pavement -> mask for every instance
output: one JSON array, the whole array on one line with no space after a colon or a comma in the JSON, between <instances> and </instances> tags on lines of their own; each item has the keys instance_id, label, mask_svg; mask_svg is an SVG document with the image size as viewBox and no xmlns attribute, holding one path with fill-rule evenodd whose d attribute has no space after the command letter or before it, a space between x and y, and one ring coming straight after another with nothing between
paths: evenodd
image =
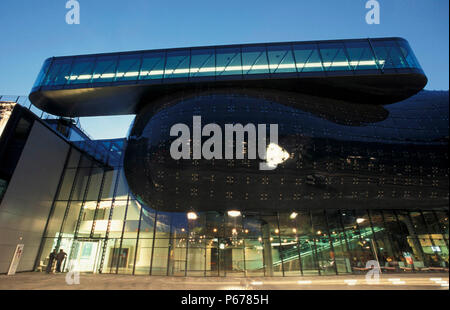
<instances>
[{"instance_id":1,"label":"pavement","mask_svg":"<svg viewBox=\"0 0 450 310\"><path fill-rule=\"evenodd\" d=\"M108 274L49 274L37 272L23 272L12 276L0 275L0 290L449 290L449 274L430 273L424 274L382 274L376 282L367 282L364 275L351 275L304 277L291 277L279 278L257 277L246 278L232 277L181 277L124 275Z\"/></svg>"}]
</instances>

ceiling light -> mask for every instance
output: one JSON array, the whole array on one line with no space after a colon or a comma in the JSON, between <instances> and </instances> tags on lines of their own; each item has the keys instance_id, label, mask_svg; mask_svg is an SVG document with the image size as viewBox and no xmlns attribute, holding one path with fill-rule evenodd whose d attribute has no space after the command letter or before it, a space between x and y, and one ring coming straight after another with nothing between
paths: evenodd
<instances>
[{"instance_id":1,"label":"ceiling light","mask_svg":"<svg viewBox=\"0 0 450 310\"><path fill-rule=\"evenodd\" d=\"M196 220L198 217L196 213L194 212L188 212L187 214L187 218L190 220Z\"/></svg>"},{"instance_id":2,"label":"ceiling light","mask_svg":"<svg viewBox=\"0 0 450 310\"><path fill-rule=\"evenodd\" d=\"M236 210L230 210L232 211L228 211L228 216L233 217L237 217L241 215L241 212Z\"/></svg>"}]
</instances>

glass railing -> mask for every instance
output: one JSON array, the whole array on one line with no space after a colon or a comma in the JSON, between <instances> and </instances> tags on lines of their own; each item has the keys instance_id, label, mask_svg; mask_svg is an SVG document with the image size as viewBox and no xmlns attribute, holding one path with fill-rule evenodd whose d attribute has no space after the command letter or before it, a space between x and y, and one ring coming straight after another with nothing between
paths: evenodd
<instances>
[{"instance_id":1,"label":"glass railing","mask_svg":"<svg viewBox=\"0 0 450 310\"><path fill-rule=\"evenodd\" d=\"M41 119L57 119L60 117L48 113L43 111L39 109L30 102L27 96L7 95L0 95L0 101L8 102L12 102L18 104L34 113L35 115Z\"/></svg>"},{"instance_id":2,"label":"glass railing","mask_svg":"<svg viewBox=\"0 0 450 310\"><path fill-rule=\"evenodd\" d=\"M12 102L21 106L32 112L34 114L39 118L43 120L49 120L62 118L60 117L43 111L38 108L30 102L28 96L12 95L0 95L0 101L8 102ZM72 119L76 127L90 140L93 140L88 133L81 127L80 120L78 117Z\"/></svg>"},{"instance_id":3,"label":"glass railing","mask_svg":"<svg viewBox=\"0 0 450 310\"><path fill-rule=\"evenodd\" d=\"M41 87L45 89L72 88L82 88L89 84L93 86L107 86L113 84L144 83L171 83L188 80L217 79L222 77L239 78L263 73L264 78L276 78L282 75L308 75L312 73L339 72L359 72L363 70L373 70L381 72L387 70L417 69L422 70L407 41L400 38L386 38L384 39L367 39L349 40L238 45L188 48L75 56L49 58L45 61L33 88L33 92Z\"/></svg>"}]
</instances>

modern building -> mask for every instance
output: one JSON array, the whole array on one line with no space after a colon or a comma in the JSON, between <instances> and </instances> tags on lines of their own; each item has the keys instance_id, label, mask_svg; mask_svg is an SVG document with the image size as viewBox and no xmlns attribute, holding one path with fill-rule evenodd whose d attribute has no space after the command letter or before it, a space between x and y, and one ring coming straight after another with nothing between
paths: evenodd
<instances>
[{"instance_id":1,"label":"modern building","mask_svg":"<svg viewBox=\"0 0 450 310\"><path fill-rule=\"evenodd\" d=\"M366 272L377 260L384 272L448 272L448 172L449 102L448 91L423 91L427 79L407 41L400 38L365 39L216 46L61 57L46 59L29 98L36 108L59 117L44 120L35 116L20 153L15 153L15 164L0 165L9 169L2 177L3 199L0 206L1 259L0 272L5 272L16 245L23 242L25 256L18 270L41 270L53 249L63 249L69 254L63 269L87 272L182 276L291 276L344 274ZM76 126L76 117L137 114L127 138L111 140L92 140ZM12 121L14 111L2 136L1 145L13 145L14 128L23 128ZM0 156L9 156L11 148L2 147ZM187 139L176 145L184 130L188 131ZM239 124L243 124L241 136L236 132ZM227 136L227 128L236 130Z\"/></svg>"}]
</instances>

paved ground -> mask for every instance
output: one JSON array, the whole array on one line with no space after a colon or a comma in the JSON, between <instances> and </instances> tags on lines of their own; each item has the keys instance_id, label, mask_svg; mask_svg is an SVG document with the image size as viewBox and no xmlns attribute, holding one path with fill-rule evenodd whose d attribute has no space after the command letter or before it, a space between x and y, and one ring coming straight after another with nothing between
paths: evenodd
<instances>
[{"instance_id":1,"label":"paved ground","mask_svg":"<svg viewBox=\"0 0 450 310\"><path fill-rule=\"evenodd\" d=\"M175 277L147 276L83 274L79 275L79 284L70 285L66 282L67 274L50 274L31 272L19 273L13 276L0 275L0 290L7 290L98 290L105 290L112 289L125 290L129 289L136 290L263 290L335 290L339 289L350 290L358 289L369 290L391 289L404 290L449 290L449 273L437 274L433 273L425 274L398 274L380 275L379 283L367 284L364 275L355 275L319 277L259 278L228 278L210 277L206 278L200 277ZM70 278L69 283L74 282L74 278Z\"/></svg>"}]
</instances>

